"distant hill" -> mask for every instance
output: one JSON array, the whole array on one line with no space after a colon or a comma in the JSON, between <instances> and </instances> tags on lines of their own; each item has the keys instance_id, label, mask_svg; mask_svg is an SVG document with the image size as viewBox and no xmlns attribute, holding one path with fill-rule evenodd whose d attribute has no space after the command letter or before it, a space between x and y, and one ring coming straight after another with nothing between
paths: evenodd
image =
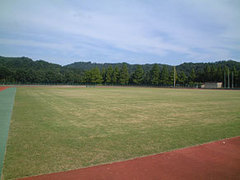
<instances>
[{"instance_id":1,"label":"distant hill","mask_svg":"<svg viewBox=\"0 0 240 180\"><path fill-rule=\"evenodd\" d=\"M59 83L93 83L116 84L120 83L121 76L121 73L125 73L124 77L128 79L121 82L132 83L156 85L167 85L172 83L173 79L173 66L161 64L143 64L143 65L123 63L103 63L81 62L77 62L63 66L42 60L37 60L35 61L27 57L6 57L0 56L0 83ZM185 85L204 82L224 82L224 72L226 78L226 73L230 71L234 73L234 83L240 87L240 62L229 60L227 61L222 61L207 63L184 63L176 66L176 71L178 76L177 83ZM124 64L125 70L122 69ZM111 80L112 77L115 81ZM116 70L115 67L119 67ZM110 65L112 68L109 69Z\"/></svg>"},{"instance_id":2,"label":"distant hill","mask_svg":"<svg viewBox=\"0 0 240 180\"><path fill-rule=\"evenodd\" d=\"M34 61L31 59L27 57L6 57L0 56L0 66L4 66L10 69L23 69L28 68L36 70L43 69L52 69L61 68L61 65L50 63L43 60L40 60Z\"/></svg>"},{"instance_id":3,"label":"distant hill","mask_svg":"<svg viewBox=\"0 0 240 180\"><path fill-rule=\"evenodd\" d=\"M196 72L203 71L207 66L214 67L212 66L224 68L225 66L229 68L229 69L233 69L235 66L236 70L240 70L240 62L235 61L231 60L227 60L229 61L220 61L208 63L184 63L177 66L176 67L178 71L183 71L187 74L189 74L193 68Z\"/></svg>"},{"instance_id":4,"label":"distant hill","mask_svg":"<svg viewBox=\"0 0 240 180\"><path fill-rule=\"evenodd\" d=\"M190 73L192 69L195 69L195 71L199 71L203 70L206 66L219 66L223 68L225 66L229 67L231 70L234 66L238 70L240 70L240 62L235 61L231 60L227 60L229 61L220 61L208 63L184 63L176 66L177 71L183 71L188 74ZM88 70L92 69L93 68L98 67L100 70L104 68L107 69L108 66L116 67L116 66L120 68L122 65L122 63L102 63L82 62L74 62L74 63L64 66L64 67L73 69ZM138 64L130 64L126 63L129 71L130 73L135 71ZM146 72L151 70L154 64L145 64L141 65L144 71ZM162 64L157 63L161 70L165 65L170 71L173 67L174 66Z\"/></svg>"},{"instance_id":5,"label":"distant hill","mask_svg":"<svg viewBox=\"0 0 240 180\"><path fill-rule=\"evenodd\" d=\"M28 68L36 70L45 69L75 69L83 71L88 70L90 70L96 67L98 67L101 71L103 68L106 69L110 66L115 67L117 67L116 66L120 68L122 65L124 63L126 64L130 73L136 70L136 69L139 64L129 64L124 62L123 63L93 63L89 61L90 62L76 62L63 66L56 64L50 63L46 61L42 60L37 60L35 61L27 57L6 57L0 56L0 66L4 66L10 69L23 69ZM192 69L196 69L194 70L197 71L204 69L204 67L209 66L219 66L223 67L226 66L231 69L234 67L238 70L240 70L240 62L238 62L233 60L230 60L226 61L220 61L208 63L184 63L176 66L177 71L191 72ZM154 64L144 64L140 66L142 66L144 71L150 71L152 68ZM161 70L165 65L169 70L174 66L157 63Z\"/></svg>"},{"instance_id":6,"label":"distant hill","mask_svg":"<svg viewBox=\"0 0 240 180\"><path fill-rule=\"evenodd\" d=\"M106 69L110 66L114 67L112 68L118 67L119 69L122 65L124 63L126 64L130 73L135 71L137 67L140 64L129 64L125 62L122 63L100 63L84 62L75 62L73 63L65 66L63 66L67 68L78 69L85 70L89 70L93 68L98 67L101 71L103 68ZM152 69L153 65L154 64L145 64L143 65L142 66L144 71L150 71ZM165 65L163 64L159 64L157 65L161 68ZM173 66L167 65L166 66L170 69L170 67L172 67Z\"/></svg>"}]
</instances>

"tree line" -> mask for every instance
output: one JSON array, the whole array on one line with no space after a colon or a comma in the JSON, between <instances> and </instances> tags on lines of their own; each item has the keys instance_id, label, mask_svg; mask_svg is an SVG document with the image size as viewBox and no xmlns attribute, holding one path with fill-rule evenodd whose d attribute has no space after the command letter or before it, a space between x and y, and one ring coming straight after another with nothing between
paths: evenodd
<instances>
[{"instance_id":1,"label":"tree line","mask_svg":"<svg viewBox=\"0 0 240 180\"><path fill-rule=\"evenodd\" d=\"M228 80L236 87L240 87L240 63L233 61L221 61L213 63L185 63L175 67L173 66L157 64L147 65L130 65L126 63L110 64L104 64L88 63L81 62L80 65L75 63L71 65L63 66L46 62L41 60L35 61L25 57L18 58L0 57L0 83L2 84L6 83L23 84L95 84L118 85L140 85L163 86L173 86L175 81L177 86L194 86L199 85L205 82L222 82L226 84Z\"/></svg>"}]
</instances>

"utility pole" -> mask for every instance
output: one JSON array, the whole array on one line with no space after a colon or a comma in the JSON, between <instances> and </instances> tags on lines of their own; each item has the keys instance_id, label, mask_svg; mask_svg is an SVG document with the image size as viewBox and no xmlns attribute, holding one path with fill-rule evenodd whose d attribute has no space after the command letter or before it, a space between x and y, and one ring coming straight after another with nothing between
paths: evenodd
<instances>
[{"instance_id":1,"label":"utility pole","mask_svg":"<svg viewBox=\"0 0 240 180\"><path fill-rule=\"evenodd\" d=\"M232 70L232 90L234 87L234 74Z\"/></svg>"},{"instance_id":2,"label":"utility pole","mask_svg":"<svg viewBox=\"0 0 240 180\"><path fill-rule=\"evenodd\" d=\"M229 68L228 70L228 88L230 88L230 84L229 73Z\"/></svg>"}]
</instances>

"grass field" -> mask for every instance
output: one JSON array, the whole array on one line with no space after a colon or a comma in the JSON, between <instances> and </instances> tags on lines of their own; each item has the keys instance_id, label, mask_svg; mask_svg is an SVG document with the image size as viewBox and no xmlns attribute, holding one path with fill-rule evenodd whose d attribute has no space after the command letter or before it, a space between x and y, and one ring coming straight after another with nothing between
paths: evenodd
<instances>
[{"instance_id":1,"label":"grass field","mask_svg":"<svg viewBox=\"0 0 240 180\"><path fill-rule=\"evenodd\" d=\"M240 91L199 90L177 89L142 88L18 88L16 94L4 166L4 178L8 179L66 170L143 156L211 141L240 135Z\"/></svg>"}]
</instances>

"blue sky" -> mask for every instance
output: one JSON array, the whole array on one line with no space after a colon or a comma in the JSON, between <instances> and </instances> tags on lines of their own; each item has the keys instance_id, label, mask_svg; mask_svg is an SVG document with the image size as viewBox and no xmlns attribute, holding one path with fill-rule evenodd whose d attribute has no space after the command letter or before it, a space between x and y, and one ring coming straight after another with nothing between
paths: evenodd
<instances>
[{"instance_id":1,"label":"blue sky","mask_svg":"<svg viewBox=\"0 0 240 180\"><path fill-rule=\"evenodd\" d=\"M77 61L108 62L149 63L159 63L175 65L185 62L208 62L232 59L240 62L240 0L170 0L166 1L156 0L50 0L1 0L0 5L0 55L5 56L26 56L35 59L43 59L47 61L64 65Z\"/></svg>"}]
</instances>

